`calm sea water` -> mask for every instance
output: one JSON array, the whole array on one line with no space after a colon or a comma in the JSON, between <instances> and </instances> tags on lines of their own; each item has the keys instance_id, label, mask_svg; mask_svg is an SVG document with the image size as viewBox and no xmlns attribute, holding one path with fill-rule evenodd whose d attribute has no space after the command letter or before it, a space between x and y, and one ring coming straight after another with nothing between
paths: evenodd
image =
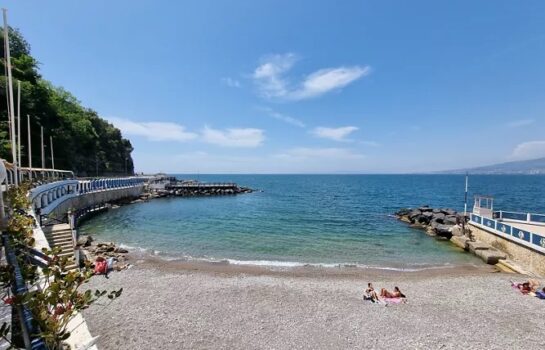
<instances>
[{"instance_id":1,"label":"calm sea water","mask_svg":"<svg viewBox=\"0 0 545 350\"><path fill-rule=\"evenodd\" d=\"M370 267L395 268L418 268L449 265L480 264L479 260L454 248L451 244L433 239L420 230L412 229L388 215L403 207L413 207L425 204L463 210L464 192L464 176L448 175L185 175L178 178L189 178L212 182L230 181L264 191L235 196L160 199L115 209L87 221L81 228L80 232L93 235L102 240L114 241L130 247L145 249L162 256L217 260L228 260L234 263L285 265L310 264L354 264ZM475 193L495 196L495 208L503 210L545 212L545 176L471 176L470 181L470 199Z\"/></svg>"}]
</instances>

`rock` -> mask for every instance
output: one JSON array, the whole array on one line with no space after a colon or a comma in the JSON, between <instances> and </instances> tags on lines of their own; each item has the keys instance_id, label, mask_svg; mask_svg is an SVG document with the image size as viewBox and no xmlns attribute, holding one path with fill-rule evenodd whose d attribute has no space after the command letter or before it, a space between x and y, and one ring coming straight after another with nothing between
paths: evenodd
<instances>
[{"instance_id":1,"label":"rock","mask_svg":"<svg viewBox=\"0 0 545 350\"><path fill-rule=\"evenodd\" d=\"M452 237L451 226L444 225L442 224L438 224L435 228L435 233L439 236L444 237L449 239Z\"/></svg>"},{"instance_id":2,"label":"rock","mask_svg":"<svg viewBox=\"0 0 545 350\"><path fill-rule=\"evenodd\" d=\"M126 249L118 247L119 248L117 248L113 251L116 253L126 254L130 252Z\"/></svg>"},{"instance_id":3,"label":"rock","mask_svg":"<svg viewBox=\"0 0 545 350\"><path fill-rule=\"evenodd\" d=\"M394 214L401 217L402 216L407 216L411 213L411 209L409 208L403 208L399 210Z\"/></svg>"},{"instance_id":4,"label":"rock","mask_svg":"<svg viewBox=\"0 0 545 350\"><path fill-rule=\"evenodd\" d=\"M472 242L468 242L468 248L470 252L474 253L478 250L487 250L491 248L492 247L487 244L479 241L476 241Z\"/></svg>"},{"instance_id":5,"label":"rock","mask_svg":"<svg viewBox=\"0 0 545 350\"><path fill-rule=\"evenodd\" d=\"M434 215L433 212L429 211L425 211L427 212L423 212L422 215L429 219L430 221L432 217L433 218Z\"/></svg>"},{"instance_id":6,"label":"rock","mask_svg":"<svg viewBox=\"0 0 545 350\"><path fill-rule=\"evenodd\" d=\"M426 205L426 206L419 207L418 210L420 210L422 212L428 212L428 211L432 212L433 210L433 209Z\"/></svg>"},{"instance_id":7,"label":"rock","mask_svg":"<svg viewBox=\"0 0 545 350\"><path fill-rule=\"evenodd\" d=\"M446 215L456 215L456 211L452 209L448 208L446 209L441 209L441 213L442 212Z\"/></svg>"},{"instance_id":8,"label":"rock","mask_svg":"<svg viewBox=\"0 0 545 350\"><path fill-rule=\"evenodd\" d=\"M450 240L452 243L461 248L465 250L468 250L468 242L470 242L470 241L467 237L463 236L455 236L453 235Z\"/></svg>"},{"instance_id":9,"label":"rock","mask_svg":"<svg viewBox=\"0 0 545 350\"><path fill-rule=\"evenodd\" d=\"M457 223L457 219L456 215L446 215L443 221L445 225L456 225Z\"/></svg>"},{"instance_id":10,"label":"rock","mask_svg":"<svg viewBox=\"0 0 545 350\"><path fill-rule=\"evenodd\" d=\"M417 209L412 211L408 215L410 219L413 220L413 218L417 216L422 214L422 211L421 211Z\"/></svg>"},{"instance_id":11,"label":"rock","mask_svg":"<svg viewBox=\"0 0 545 350\"><path fill-rule=\"evenodd\" d=\"M441 212L437 212L439 213L433 213L433 219L439 221L440 219L440 223L443 223L443 219L445 218L445 214Z\"/></svg>"},{"instance_id":12,"label":"rock","mask_svg":"<svg viewBox=\"0 0 545 350\"><path fill-rule=\"evenodd\" d=\"M452 227L451 232L453 236L463 236L464 234L461 226L456 225Z\"/></svg>"},{"instance_id":13,"label":"rock","mask_svg":"<svg viewBox=\"0 0 545 350\"><path fill-rule=\"evenodd\" d=\"M495 249L491 248L492 249L480 249L475 251L475 255L479 257L485 262L488 264L492 264L492 265L496 264L502 259L506 259L506 255L503 253Z\"/></svg>"},{"instance_id":14,"label":"rock","mask_svg":"<svg viewBox=\"0 0 545 350\"><path fill-rule=\"evenodd\" d=\"M86 235L84 236L80 236L78 239L78 240L77 244L84 247L88 247L91 246L92 242L93 242L93 238L90 236Z\"/></svg>"}]
</instances>

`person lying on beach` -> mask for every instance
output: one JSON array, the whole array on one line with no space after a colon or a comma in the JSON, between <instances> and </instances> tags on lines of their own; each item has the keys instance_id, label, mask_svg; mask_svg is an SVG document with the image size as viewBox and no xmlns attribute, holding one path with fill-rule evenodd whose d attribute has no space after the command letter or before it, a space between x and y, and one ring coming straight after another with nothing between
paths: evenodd
<instances>
[{"instance_id":1,"label":"person lying on beach","mask_svg":"<svg viewBox=\"0 0 545 350\"><path fill-rule=\"evenodd\" d=\"M105 275L105 277L108 277L108 273L113 270L120 271L129 267L127 264L123 265L114 265L117 260L118 259L116 259L112 257L108 258L107 260L102 257L97 257L95 261L94 274L97 275Z\"/></svg>"},{"instance_id":2,"label":"person lying on beach","mask_svg":"<svg viewBox=\"0 0 545 350\"><path fill-rule=\"evenodd\" d=\"M393 292L389 292L387 289L383 288L381 290L380 296L386 298L406 298L406 297L400 290L396 285Z\"/></svg>"},{"instance_id":3,"label":"person lying on beach","mask_svg":"<svg viewBox=\"0 0 545 350\"><path fill-rule=\"evenodd\" d=\"M522 294L526 294L533 293L537 291L539 284L538 280L532 279L531 279L526 282L520 283L516 283L511 281L512 286L518 289Z\"/></svg>"},{"instance_id":4,"label":"person lying on beach","mask_svg":"<svg viewBox=\"0 0 545 350\"><path fill-rule=\"evenodd\" d=\"M372 283L368 283L368 288L365 290L363 298L364 300L368 300L373 302L377 302L379 299L377 294L373 287Z\"/></svg>"}]
</instances>

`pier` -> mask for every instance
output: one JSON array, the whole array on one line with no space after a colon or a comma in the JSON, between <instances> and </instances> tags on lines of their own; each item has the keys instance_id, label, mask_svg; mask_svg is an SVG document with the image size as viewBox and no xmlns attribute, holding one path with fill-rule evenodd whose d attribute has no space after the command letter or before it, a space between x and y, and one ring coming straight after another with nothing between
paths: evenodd
<instances>
[{"instance_id":1,"label":"pier","mask_svg":"<svg viewBox=\"0 0 545 350\"><path fill-rule=\"evenodd\" d=\"M200 196L225 195L233 195L253 192L254 190L246 187L242 187L233 182L214 182L212 183L202 182L195 180L181 180L161 174L160 174L148 179L148 189L152 194L153 197L179 196L183 197Z\"/></svg>"}]
</instances>

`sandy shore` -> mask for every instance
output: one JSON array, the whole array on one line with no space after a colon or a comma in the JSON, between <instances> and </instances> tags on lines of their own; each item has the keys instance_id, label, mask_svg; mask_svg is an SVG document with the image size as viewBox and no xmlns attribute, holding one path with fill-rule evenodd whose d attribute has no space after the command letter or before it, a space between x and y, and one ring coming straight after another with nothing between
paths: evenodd
<instances>
[{"instance_id":1,"label":"sandy shore","mask_svg":"<svg viewBox=\"0 0 545 350\"><path fill-rule=\"evenodd\" d=\"M109 279L94 277L89 285L94 288L108 289L125 288L120 298L106 305L95 305L84 313L93 335L101 335L97 345L102 349L335 349L358 348L389 349L536 349L545 347L544 323L545 317L545 301L519 294L510 287L509 280L525 277L495 272L492 267L431 270L422 272L401 272L344 268L319 268L313 267L277 270L247 266L162 261L146 259L138 261L130 270L112 273ZM376 287L400 287L409 297L409 304L386 307L362 302L362 293L367 281L373 281Z\"/></svg>"}]
</instances>

